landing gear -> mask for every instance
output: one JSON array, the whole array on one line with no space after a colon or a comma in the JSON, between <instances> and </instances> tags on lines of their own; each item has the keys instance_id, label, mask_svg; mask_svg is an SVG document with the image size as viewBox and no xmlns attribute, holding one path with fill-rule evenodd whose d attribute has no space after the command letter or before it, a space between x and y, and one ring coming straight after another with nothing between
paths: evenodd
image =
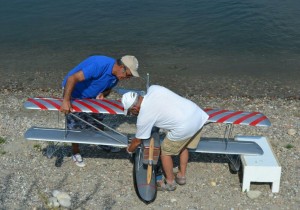
<instances>
[{"instance_id":1,"label":"landing gear","mask_svg":"<svg viewBox=\"0 0 300 210\"><path fill-rule=\"evenodd\" d=\"M229 164L228 162L229 168L230 173L235 174L237 174L241 168L241 166L240 168L241 164L240 155L227 155L228 160L229 158Z\"/></svg>"}]
</instances>

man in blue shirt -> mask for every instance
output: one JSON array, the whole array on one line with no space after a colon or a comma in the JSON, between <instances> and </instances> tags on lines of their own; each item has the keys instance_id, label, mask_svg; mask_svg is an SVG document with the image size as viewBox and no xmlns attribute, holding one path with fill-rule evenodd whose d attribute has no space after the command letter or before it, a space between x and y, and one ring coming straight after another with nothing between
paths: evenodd
<instances>
[{"instance_id":1,"label":"man in blue shirt","mask_svg":"<svg viewBox=\"0 0 300 210\"><path fill-rule=\"evenodd\" d=\"M71 98L91 98L102 99L108 95L113 87L117 85L118 81L124 79L132 77L139 77L138 70L138 63L137 59L133 56L129 55L124 56L116 60L113 58L105 56L96 55L88 58L83 61L70 71L64 79L63 84L64 92L63 101L61 106L60 111L67 114L73 111L71 103ZM84 167L85 165L80 154L79 147L77 143L72 144L73 155L72 157L78 167ZM68 116L68 128L71 129L77 128L84 129L80 124L78 127L79 121L72 116ZM80 115L82 113L75 113Z\"/></svg>"}]
</instances>

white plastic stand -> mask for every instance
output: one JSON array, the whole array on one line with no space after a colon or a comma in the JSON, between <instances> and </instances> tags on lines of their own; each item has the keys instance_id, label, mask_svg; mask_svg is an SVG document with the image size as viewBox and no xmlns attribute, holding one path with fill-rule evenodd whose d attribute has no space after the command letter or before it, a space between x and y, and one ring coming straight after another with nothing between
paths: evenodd
<instances>
[{"instance_id":1,"label":"white plastic stand","mask_svg":"<svg viewBox=\"0 0 300 210\"><path fill-rule=\"evenodd\" d=\"M272 182L272 193L278 193L280 184L281 172L281 167L273 151L272 150L271 146L266 138L261 136L236 136L234 140L241 141L254 141L263 149L264 153L263 155L241 155L241 159L243 167L243 176L242 191L244 192L250 190L250 182Z\"/></svg>"}]
</instances>

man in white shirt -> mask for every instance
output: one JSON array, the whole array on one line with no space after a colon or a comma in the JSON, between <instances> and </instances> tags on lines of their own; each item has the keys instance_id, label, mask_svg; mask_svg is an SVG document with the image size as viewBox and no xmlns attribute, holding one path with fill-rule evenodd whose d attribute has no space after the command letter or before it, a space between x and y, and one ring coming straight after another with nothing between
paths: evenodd
<instances>
[{"instance_id":1,"label":"man in white shirt","mask_svg":"<svg viewBox=\"0 0 300 210\"><path fill-rule=\"evenodd\" d=\"M187 148L196 148L200 139L200 131L204 124L208 120L208 115L199 107L191 101L178 95L165 87L154 85L148 89L147 94L143 97L134 92L129 92L123 95L122 100L125 116L127 112L138 116L137 121L137 130L136 135L127 149L128 152L133 152L141 142L141 139L150 139L151 131L154 126L168 131L166 136L161 145L161 158L162 164L166 177L165 183L161 183L161 189L163 190L172 191L176 189L176 182L181 185L186 184L186 178L185 174L189 155ZM173 166L172 155L180 155L180 164L179 171L175 177L173 173Z\"/></svg>"}]
</instances>

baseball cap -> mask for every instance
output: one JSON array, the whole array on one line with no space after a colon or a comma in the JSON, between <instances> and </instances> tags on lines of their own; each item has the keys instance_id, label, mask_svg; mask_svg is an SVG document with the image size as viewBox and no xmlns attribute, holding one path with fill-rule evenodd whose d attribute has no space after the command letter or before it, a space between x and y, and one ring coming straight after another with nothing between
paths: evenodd
<instances>
[{"instance_id":1,"label":"baseball cap","mask_svg":"<svg viewBox=\"0 0 300 210\"><path fill-rule=\"evenodd\" d=\"M138 66L138 61L136 57L131 55L126 55L122 57L121 56L121 60L124 65L128 68L129 68L130 71L134 77L139 77L138 70L137 72Z\"/></svg>"},{"instance_id":2,"label":"baseball cap","mask_svg":"<svg viewBox=\"0 0 300 210\"><path fill-rule=\"evenodd\" d=\"M129 92L125 93L122 97L122 101L121 99L124 109L124 114L127 115L128 109L130 109L135 102L136 102L138 97L138 93L134 92Z\"/></svg>"}]
</instances>

